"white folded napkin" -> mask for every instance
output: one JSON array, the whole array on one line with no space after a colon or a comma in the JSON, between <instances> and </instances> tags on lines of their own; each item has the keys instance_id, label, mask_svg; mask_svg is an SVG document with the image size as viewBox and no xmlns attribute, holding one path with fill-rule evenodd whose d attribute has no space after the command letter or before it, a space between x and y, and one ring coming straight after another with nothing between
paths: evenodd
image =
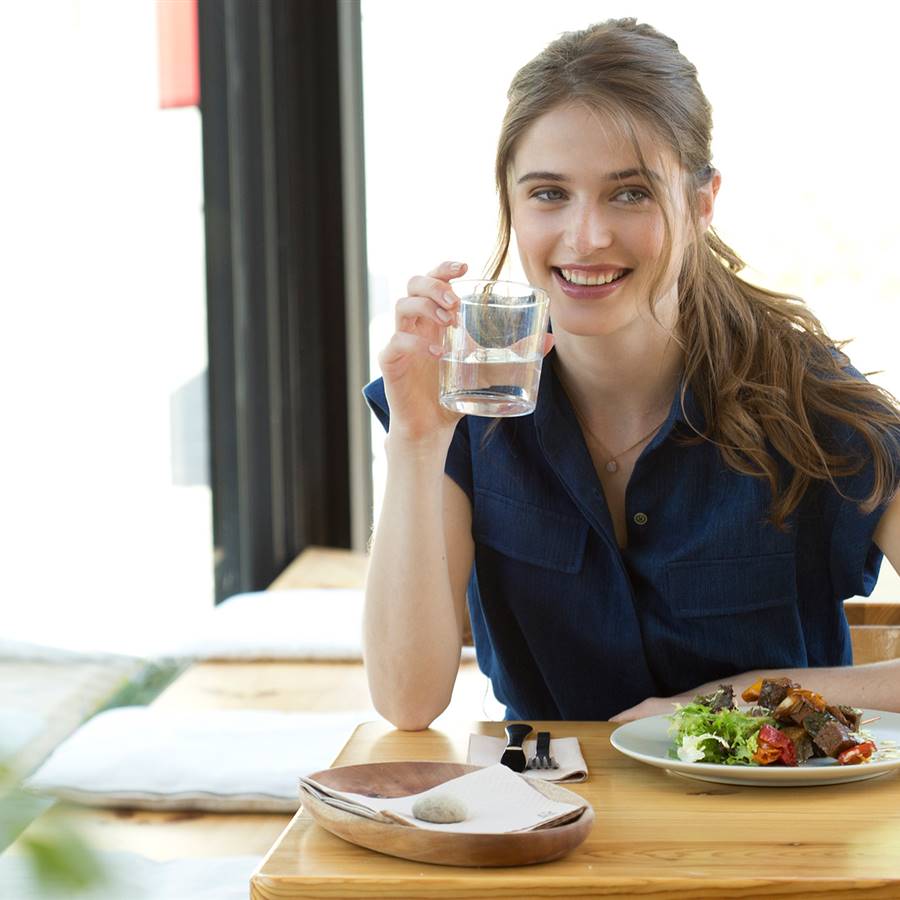
<instances>
[{"instance_id":1,"label":"white folded napkin","mask_svg":"<svg viewBox=\"0 0 900 900\"><path fill-rule=\"evenodd\" d=\"M550 747L550 754L559 765L559 769L528 769L523 773L528 777L554 782L578 782L587 780L588 771L577 737L551 738ZM466 763L483 766L489 766L499 762L508 744L505 739L481 734L470 734ZM523 745L526 759L530 760L534 755L536 747L536 740L526 740Z\"/></svg>"},{"instance_id":2,"label":"white folded napkin","mask_svg":"<svg viewBox=\"0 0 900 900\"><path fill-rule=\"evenodd\" d=\"M93 806L220 811L294 812L299 805L296 793L296 773L329 768L362 718L359 713L292 713L252 710L167 711L148 707L121 707L97 715L56 748L47 761L24 783L27 790Z\"/></svg>"},{"instance_id":3,"label":"white folded napkin","mask_svg":"<svg viewBox=\"0 0 900 900\"><path fill-rule=\"evenodd\" d=\"M330 803L340 809L382 821L393 821L423 829L448 832L485 834L527 831L559 824L576 817L586 808L585 804L578 805L550 799L528 783L528 779L513 772L509 768L498 763L463 775L417 794L392 798L376 797L350 792L337 791L307 777L300 778L301 797L306 790L325 803ZM453 823L434 823L416 818L411 810L419 798L439 795L449 796L465 805L466 819Z\"/></svg>"}]
</instances>

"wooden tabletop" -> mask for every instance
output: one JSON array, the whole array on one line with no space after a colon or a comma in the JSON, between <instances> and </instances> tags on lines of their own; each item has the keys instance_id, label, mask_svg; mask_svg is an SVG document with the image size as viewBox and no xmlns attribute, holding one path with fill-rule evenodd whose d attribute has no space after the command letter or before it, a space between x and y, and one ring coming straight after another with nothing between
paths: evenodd
<instances>
[{"instance_id":1,"label":"wooden tabletop","mask_svg":"<svg viewBox=\"0 0 900 900\"><path fill-rule=\"evenodd\" d=\"M615 725L607 723L532 723L559 736L578 735L590 773L589 781L565 786L588 799L598 816L590 837L570 855L555 862L518 868L478 869L429 865L386 856L345 842L321 828L301 809L265 858L251 882L251 900L324 897L507 897L514 898L613 896L672 897L900 897L900 777L896 774L850 784L796 788L741 787L695 781L644 765L619 754L608 742ZM451 731L398 732L383 722L361 724L335 765L406 759L464 761L469 731L502 736L502 723L484 722Z\"/></svg>"}]
</instances>

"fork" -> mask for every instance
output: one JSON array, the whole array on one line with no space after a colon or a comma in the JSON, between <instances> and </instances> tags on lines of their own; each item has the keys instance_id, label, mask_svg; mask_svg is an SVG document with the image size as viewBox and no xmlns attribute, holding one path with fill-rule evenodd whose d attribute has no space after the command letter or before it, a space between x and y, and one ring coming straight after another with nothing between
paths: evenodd
<instances>
[{"instance_id":1,"label":"fork","mask_svg":"<svg viewBox=\"0 0 900 900\"><path fill-rule=\"evenodd\" d=\"M546 731L541 731L537 734L535 755L528 762L528 769L558 769L559 766L555 759L550 755L550 732Z\"/></svg>"}]
</instances>

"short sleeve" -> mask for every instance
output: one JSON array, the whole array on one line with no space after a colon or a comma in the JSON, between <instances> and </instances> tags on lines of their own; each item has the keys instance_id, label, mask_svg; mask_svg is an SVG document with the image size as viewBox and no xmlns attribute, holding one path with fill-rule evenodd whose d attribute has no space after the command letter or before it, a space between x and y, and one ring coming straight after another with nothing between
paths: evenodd
<instances>
[{"instance_id":1,"label":"short sleeve","mask_svg":"<svg viewBox=\"0 0 900 900\"><path fill-rule=\"evenodd\" d=\"M445 471L465 492L472 503L474 495L468 417L463 417L457 425L448 453L445 465ZM368 384L363 390L363 394L370 408L386 431L389 431L390 412L382 377Z\"/></svg>"},{"instance_id":2,"label":"short sleeve","mask_svg":"<svg viewBox=\"0 0 900 900\"><path fill-rule=\"evenodd\" d=\"M868 513L860 511L860 504L871 492L874 482L874 468L869 448L861 436L854 432L845 441L846 454L864 457L865 463L857 474L836 479L836 485L826 485L827 497L825 507L831 530L830 550L832 583L839 599L870 595L876 584L883 556L872 538L887 505L887 501ZM895 465L900 472L900 460L894 447Z\"/></svg>"}]
</instances>

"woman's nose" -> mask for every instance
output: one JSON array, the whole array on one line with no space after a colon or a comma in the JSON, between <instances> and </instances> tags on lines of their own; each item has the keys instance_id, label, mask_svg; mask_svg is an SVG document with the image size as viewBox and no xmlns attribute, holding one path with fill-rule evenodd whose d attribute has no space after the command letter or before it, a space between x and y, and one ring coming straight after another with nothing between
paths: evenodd
<instances>
[{"instance_id":1,"label":"woman's nose","mask_svg":"<svg viewBox=\"0 0 900 900\"><path fill-rule=\"evenodd\" d=\"M584 205L572 210L572 216L567 229L567 243L572 251L582 257L588 256L593 250L609 247L613 241L612 225L602 211L595 206Z\"/></svg>"}]
</instances>

